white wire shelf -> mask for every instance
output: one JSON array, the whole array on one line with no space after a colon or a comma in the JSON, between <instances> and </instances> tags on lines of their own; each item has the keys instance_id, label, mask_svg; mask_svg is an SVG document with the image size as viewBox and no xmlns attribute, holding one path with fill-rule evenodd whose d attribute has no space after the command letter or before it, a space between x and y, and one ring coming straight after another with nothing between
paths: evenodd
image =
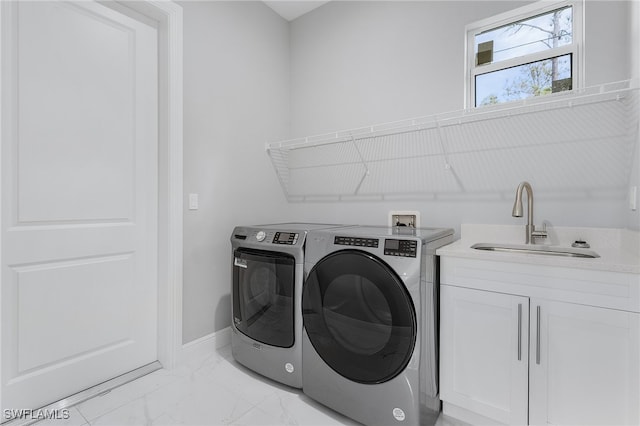
<instances>
[{"instance_id":1,"label":"white wire shelf","mask_svg":"<svg viewBox=\"0 0 640 426\"><path fill-rule=\"evenodd\" d=\"M514 185L525 179L535 180L536 189L554 192L611 193L625 191L629 181L634 155L637 155L639 109L637 81L629 80L514 102L417 118L266 144L266 148L288 201L375 200L413 198L460 198L472 194L483 197L512 192Z\"/></svg>"}]
</instances>

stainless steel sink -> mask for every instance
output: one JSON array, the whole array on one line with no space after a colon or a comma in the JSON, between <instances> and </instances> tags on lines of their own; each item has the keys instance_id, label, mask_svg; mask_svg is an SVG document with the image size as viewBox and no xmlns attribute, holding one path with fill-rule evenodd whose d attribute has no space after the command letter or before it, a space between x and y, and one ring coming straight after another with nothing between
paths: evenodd
<instances>
[{"instance_id":1,"label":"stainless steel sink","mask_svg":"<svg viewBox=\"0 0 640 426\"><path fill-rule=\"evenodd\" d=\"M479 250L519 253L559 256L587 258L596 258L600 257L596 252L582 248L562 247L543 245L526 244L526 245L505 244L485 243L478 243L471 246L471 248Z\"/></svg>"}]
</instances>

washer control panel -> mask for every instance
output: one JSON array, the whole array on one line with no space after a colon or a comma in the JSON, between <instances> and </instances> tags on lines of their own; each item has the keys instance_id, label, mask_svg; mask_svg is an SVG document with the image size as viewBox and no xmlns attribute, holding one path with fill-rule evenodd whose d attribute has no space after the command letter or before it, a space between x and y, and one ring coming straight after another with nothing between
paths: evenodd
<instances>
[{"instance_id":1,"label":"washer control panel","mask_svg":"<svg viewBox=\"0 0 640 426\"><path fill-rule=\"evenodd\" d=\"M298 240L298 233L282 232L276 232L273 238L273 244L278 244L295 245Z\"/></svg>"},{"instance_id":2,"label":"washer control panel","mask_svg":"<svg viewBox=\"0 0 640 426\"><path fill-rule=\"evenodd\" d=\"M405 257L417 257L417 241L411 240L385 239L384 248L384 254L387 255Z\"/></svg>"},{"instance_id":3,"label":"washer control panel","mask_svg":"<svg viewBox=\"0 0 640 426\"><path fill-rule=\"evenodd\" d=\"M366 247L370 247L377 248L379 244L379 240L374 238L345 237L341 236L336 236L334 239L334 244L339 245L355 246Z\"/></svg>"}]
</instances>

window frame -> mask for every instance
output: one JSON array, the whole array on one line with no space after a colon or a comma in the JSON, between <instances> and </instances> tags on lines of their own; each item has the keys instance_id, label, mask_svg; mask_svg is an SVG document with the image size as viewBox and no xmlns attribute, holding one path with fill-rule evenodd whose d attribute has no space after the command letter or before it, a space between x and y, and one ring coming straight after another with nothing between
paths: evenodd
<instances>
[{"instance_id":1,"label":"window frame","mask_svg":"<svg viewBox=\"0 0 640 426\"><path fill-rule=\"evenodd\" d=\"M475 103L475 84L476 76L517 66L565 55L571 54L572 80L572 90L584 88L584 56L583 52L584 40L584 0L575 0L549 1L542 0L528 5L468 24L465 28L465 77L464 81L465 93L464 105L465 109L473 109L478 107ZM478 34L556 10L569 6L572 6L572 43L570 44L492 63L476 66L475 38Z\"/></svg>"}]
</instances>

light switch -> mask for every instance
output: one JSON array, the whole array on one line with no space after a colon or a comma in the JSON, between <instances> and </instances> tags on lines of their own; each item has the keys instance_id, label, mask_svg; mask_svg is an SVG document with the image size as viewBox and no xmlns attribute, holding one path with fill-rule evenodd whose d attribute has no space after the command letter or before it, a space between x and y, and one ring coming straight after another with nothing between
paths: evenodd
<instances>
[{"instance_id":1,"label":"light switch","mask_svg":"<svg viewBox=\"0 0 640 426\"><path fill-rule=\"evenodd\" d=\"M189 210L198 210L199 206L199 201L198 194L196 193L190 193L189 196Z\"/></svg>"},{"instance_id":2,"label":"light switch","mask_svg":"<svg viewBox=\"0 0 640 426\"><path fill-rule=\"evenodd\" d=\"M630 210L634 211L637 210L637 186L634 186L630 188L629 197L629 206Z\"/></svg>"}]
</instances>

